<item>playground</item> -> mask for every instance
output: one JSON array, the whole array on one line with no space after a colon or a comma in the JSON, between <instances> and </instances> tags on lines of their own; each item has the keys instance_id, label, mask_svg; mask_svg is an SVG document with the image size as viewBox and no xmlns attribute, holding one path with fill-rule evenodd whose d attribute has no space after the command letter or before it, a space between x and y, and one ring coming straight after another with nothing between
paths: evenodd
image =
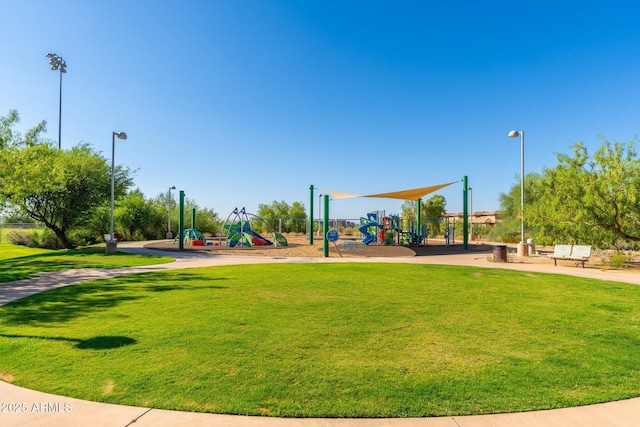
<instances>
[{"instance_id":1,"label":"playground","mask_svg":"<svg viewBox=\"0 0 640 427\"><path fill-rule=\"evenodd\" d=\"M362 237L356 239L357 247L343 248L342 240L337 241L336 247L330 243L329 248L329 257L363 258L370 257L404 257L453 254L476 252L490 252L492 247L490 242L469 244L469 249L465 250L462 244L451 245L447 246L443 239L431 239L429 245L418 247L391 245L362 245L359 241ZM261 246L243 246L229 247L225 245L184 246L184 251L202 252L219 255L261 256L284 257L323 257L323 242L317 240L311 246L307 237L303 235L286 235L288 246L265 245ZM176 245L170 241L158 241L145 244L147 248L159 250L176 250ZM214 243L216 238L210 238Z\"/></svg>"}]
</instances>

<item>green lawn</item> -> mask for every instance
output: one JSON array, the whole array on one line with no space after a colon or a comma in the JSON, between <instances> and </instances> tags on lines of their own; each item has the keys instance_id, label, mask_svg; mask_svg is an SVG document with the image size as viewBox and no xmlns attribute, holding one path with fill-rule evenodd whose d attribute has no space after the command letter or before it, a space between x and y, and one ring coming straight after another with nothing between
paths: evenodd
<instances>
[{"instance_id":1,"label":"green lawn","mask_svg":"<svg viewBox=\"0 0 640 427\"><path fill-rule=\"evenodd\" d=\"M521 411L588 404L640 395L639 349L640 341L640 286L562 276L465 267L350 263L346 264L288 264L232 266L152 273L86 283L39 294L0 308L0 377L19 385L61 395L106 402L191 411L281 416L326 417L436 416Z\"/></svg>"},{"instance_id":2,"label":"green lawn","mask_svg":"<svg viewBox=\"0 0 640 427\"><path fill-rule=\"evenodd\" d=\"M171 262L173 258L154 256L145 256L122 252L106 255L104 248L90 248L74 250L58 250L36 249L2 243L0 247L0 283L28 278L37 273L42 272L81 268L115 268L147 265Z\"/></svg>"}]
</instances>

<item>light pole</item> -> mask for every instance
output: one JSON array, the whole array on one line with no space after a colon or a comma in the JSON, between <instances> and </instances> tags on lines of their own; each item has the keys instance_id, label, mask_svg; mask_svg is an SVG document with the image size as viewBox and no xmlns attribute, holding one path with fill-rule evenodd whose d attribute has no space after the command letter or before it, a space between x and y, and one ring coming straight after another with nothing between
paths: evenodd
<instances>
[{"instance_id":1,"label":"light pole","mask_svg":"<svg viewBox=\"0 0 640 427\"><path fill-rule=\"evenodd\" d=\"M524 216L525 210L524 199L525 195L524 182L524 130L516 131L518 130L513 130L509 132L508 136L512 138L520 137L521 143L521 169L520 173L521 189L521 240L518 246L518 256L527 256L527 248L525 240L525 233Z\"/></svg>"},{"instance_id":2,"label":"light pole","mask_svg":"<svg viewBox=\"0 0 640 427\"><path fill-rule=\"evenodd\" d=\"M51 70L59 70L60 74L59 95L59 128L58 137L59 149L61 149L61 110L62 88L62 74L66 72L66 61L61 57L56 54L47 53L46 57L50 59L49 63L51 66Z\"/></svg>"},{"instance_id":3,"label":"light pole","mask_svg":"<svg viewBox=\"0 0 640 427\"><path fill-rule=\"evenodd\" d=\"M115 185L115 137L117 136L119 139L126 140L127 136L125 132L112 132L112 146L111 169L111 206L110 229L110 239L107 243L106 252L108 253L117 252L117 242L114 236L114 207Z\"/></svg>"},{"instance_id":4,"label":"light pole","mask_svg":"<svg viewBox=\"0 0 640 427\"><path fill-rule=\"evenodd\" d=\"M168 227L166 235L167 240L168 239L172 239L173 237L170 226L171 213L170 215L171 203L172 199L171 198L171 190L175 190L177 188L174 186L170 186L168 192Z\"/></svg>"},{"instance_id":5,"label":"light pole","mask_svg":"<svg viewBox=\"0 0 640 427\"><path fill-rule=\"evenodd\" d=\"M470 200L470 220L469 224L470 230L470 239L468 240L473 240L473 206L472 187L468 187L469 196Z\"/></svg>"},{"instance_id":6,"label":"light pole","mask_svg":"<svg viewBox=\"0 0 640 427\"><path fill-rule=\"evenodd\" d=\"M318 219L319 223L318 232L318 236L321 236L322 221L321 218L321 210L322 194L319 194L318 197L319 197L318 208Z\"/></svg>"}]
</instances>

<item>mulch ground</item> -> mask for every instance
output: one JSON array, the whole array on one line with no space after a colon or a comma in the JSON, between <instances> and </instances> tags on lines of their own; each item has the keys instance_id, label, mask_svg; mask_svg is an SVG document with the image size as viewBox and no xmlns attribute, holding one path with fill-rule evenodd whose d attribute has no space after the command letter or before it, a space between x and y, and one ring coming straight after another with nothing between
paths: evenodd
<instances>
[{"instance_id":1,"label":"mulch ground","mask_svg":"<svg viewBox=\"0 0 640 427\"><path fill-rule=\"evenodd\" d=\"M425 246L417 247L370 245L364 246L360 243L343 245L339 240L335 246L329 242L329 256L339 256L338 251L345 257L403 257L454 254L469 253L469 251L480 252L492 251L492 246L485 244L475 244L469 245L469 249L465 250L461 244L447 246L436 241ZM230 248L225 245L220 245L216 240L212 240L213 245L205 246L184 246L184 251L192 251L223 255L250 256L295 257L323 257L323 240L314 240L314 245L310 245L306 237L302 236L287 237L290 246L260 246L246 247L242 246ZM170 241L151 242L145 248L164 250L179 250L178 244Z\"/></svg>"}]
</instances>

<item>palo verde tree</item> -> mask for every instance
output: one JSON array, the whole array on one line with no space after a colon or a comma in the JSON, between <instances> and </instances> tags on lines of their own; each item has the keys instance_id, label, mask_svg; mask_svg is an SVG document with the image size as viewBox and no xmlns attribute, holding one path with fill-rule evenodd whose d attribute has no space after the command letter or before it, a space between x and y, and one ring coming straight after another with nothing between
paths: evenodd
<instances>
[{"instance_id":1,"label":"palo verde tree","mask_svg":"<svg viewBox=\"0 0 640 427\"><path fill-rule=\"evenodd\" d=\"M602 248L615 247L620 241L629 243L640 242L640 161L637 150L637 139L626 143L610 142L601 136L601 147L591 156L582 142L573 145L573 155L559 154L556 168L544 169L541 178L539 192L536 199L528 209L532 212L527 217L540 234L552 243L576 243L589 244Z\"/></svg>"},{"instance_id":2,"label":"palo verde tree","mask_svg":"<svg viewBox=\"0 0 640 427\"><path fill-rule=\"evenodd\" d=\"M12 128L19 120L18 113L12 110L7 117L0 118L0 150L3 160L0 164L0 201L16 207L33 219L52 230L65 248L71 248L75 245L68 239L68 232L75 227L80 227L90 219L96 209L110 199L111 168L106 159L85 143L67 150L56 149L50 142L39 137L46 127L45 122L30 130L24 137ZM118 167L115 173L116 192L120 196L131 184L129 169Z\"/></svg>"}]
</instances>

